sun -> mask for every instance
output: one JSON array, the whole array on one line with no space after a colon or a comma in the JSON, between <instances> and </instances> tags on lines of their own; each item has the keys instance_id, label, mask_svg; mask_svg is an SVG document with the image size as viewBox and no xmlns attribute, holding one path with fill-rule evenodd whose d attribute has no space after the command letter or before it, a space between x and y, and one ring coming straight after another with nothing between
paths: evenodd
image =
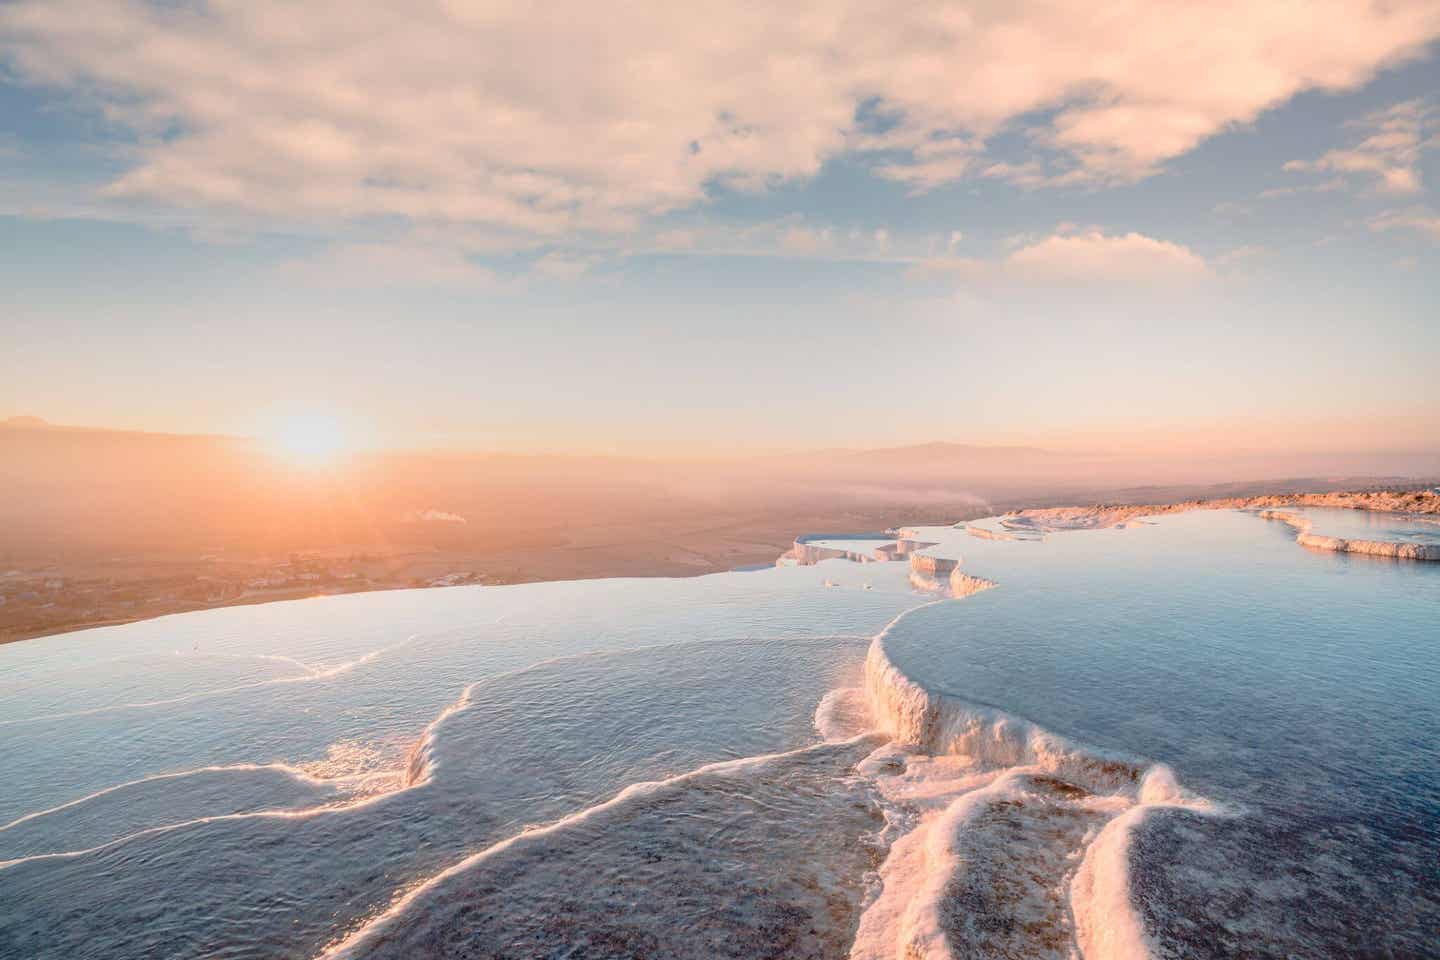
<instances>
[{"instance_id":1,"label":"sun","mask_svg":"<svg viewBox=\"0 0 1440 960\"><path fill-rule=\"evenodd\" d=\"M336 418L322 414L292 415L279 422L267 438L267 444L276 456L296 466L314 468L333 464L349 451L350 445L346 430Z\"/></svg>"}]
</instances>

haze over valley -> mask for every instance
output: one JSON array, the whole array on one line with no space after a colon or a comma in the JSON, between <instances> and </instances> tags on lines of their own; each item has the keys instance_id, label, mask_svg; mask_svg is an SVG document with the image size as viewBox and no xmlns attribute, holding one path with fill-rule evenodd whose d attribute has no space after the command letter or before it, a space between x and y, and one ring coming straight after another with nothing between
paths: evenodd
<instances>
[{"instance_id":1,"label":"haze over valley","mask_svg":"<svg viewBox=\"0 0 1440 960\"><path fill-rule=\"evenodd\" d=\"M1273 492L1423 486L1440 476L1440 453L1404 452L1380 456L1302 453L1160 460L1131 455L940 443L875 450L826 450L695 460L463 452L348 451L322 463L299 461L262 439L160 434L53 425L33 415L0 422L0 521L7 533L0 555L0 634L9 639L204 607L373 589L622 576L690 576L773 562L803 530L882 530L920 518L951 522L1013 509L1098 502L1150 503Z\"/></svg>"}]
</instances>

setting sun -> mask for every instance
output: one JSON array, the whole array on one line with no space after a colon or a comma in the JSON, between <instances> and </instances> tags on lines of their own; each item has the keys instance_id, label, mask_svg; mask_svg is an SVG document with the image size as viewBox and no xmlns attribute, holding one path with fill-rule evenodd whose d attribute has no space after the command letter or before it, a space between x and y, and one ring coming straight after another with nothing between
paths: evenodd
<instances>
[{"instance_id":1,"label":"setting sun","mask_svg":"<svg viewBox=\"0 0 1440 960\"><path fill-rule=\"evenodd\" d=\"M316 467L332 464L350 448L350 440L345 429L337 419L324 415L293 415L280 422L267 439L268 445L275 455L297 466Z\"/></svg>"}]
</instances>

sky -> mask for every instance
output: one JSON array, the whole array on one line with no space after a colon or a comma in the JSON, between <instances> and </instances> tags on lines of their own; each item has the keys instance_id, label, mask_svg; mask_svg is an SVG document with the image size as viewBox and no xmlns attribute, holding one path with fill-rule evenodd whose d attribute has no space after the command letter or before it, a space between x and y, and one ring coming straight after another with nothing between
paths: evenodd
<instances>
[{"instance_id":1,"label":"sky","mask_svg":"<svg viewBox=\"0 0 1440 960\"><path fill-rule=\"evenodd\" d=\"M632 4L289 0L8 0L0 13L0 416L38 415L55 422L177 432L254 433L295 414L332 416L374 445L683 455L945 441L1079 448L1434 450L1440 425L1440 9L1436 0L1272 2Z\"/></svg>"}]
</instances>

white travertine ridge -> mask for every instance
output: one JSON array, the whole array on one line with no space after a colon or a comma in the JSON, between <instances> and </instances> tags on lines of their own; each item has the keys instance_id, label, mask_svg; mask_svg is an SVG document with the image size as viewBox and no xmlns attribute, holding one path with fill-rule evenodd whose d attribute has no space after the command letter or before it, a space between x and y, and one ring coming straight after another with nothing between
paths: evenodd
<instances>
[{"instance_id":1,"label":"white travertine ridge","mask_svg":"<svg viewBox=\"0 0 1440 960\"><path fill-rule=\"evenodd\" d=\"M1280 510L1262 510L1257 515L1262 518L1286 523L1297 531L1296 542L1309 548L1345 553L1352 553L1400 559L1440 561L1440 544L1347 538L1320 534L1313 531L1313 521L1307 517Z\"/></svg>"}]
</instances>

